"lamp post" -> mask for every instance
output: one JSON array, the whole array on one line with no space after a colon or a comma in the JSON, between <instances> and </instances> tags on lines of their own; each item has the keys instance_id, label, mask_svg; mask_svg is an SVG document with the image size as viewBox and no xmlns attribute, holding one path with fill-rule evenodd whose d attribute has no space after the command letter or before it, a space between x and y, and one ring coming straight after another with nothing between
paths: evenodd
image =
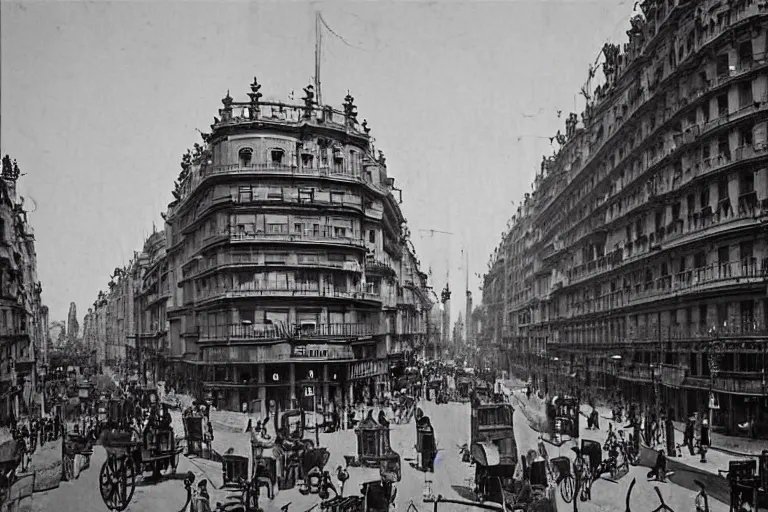
<instances>
[{"instance_id":1,"label":"lamp post","mask_svg":"<svg viewBox=\"0 0 768 512\"><path fill-rule=\"evenodd\" d=\"M708 362L710 374L708 409L708 425L711 433L713 421L713 411L719 408L719 404L716 402L713 389L715 376L719 372L722 355L724 351L724 344L721 338L719 329L714 325L710 330L709 335L714 338L709 343L707 350ZM727 322L723 322L723 327L727 327ZM710 436L709 443L711 446L711 434Z\"/></svg>"}]
</instances>

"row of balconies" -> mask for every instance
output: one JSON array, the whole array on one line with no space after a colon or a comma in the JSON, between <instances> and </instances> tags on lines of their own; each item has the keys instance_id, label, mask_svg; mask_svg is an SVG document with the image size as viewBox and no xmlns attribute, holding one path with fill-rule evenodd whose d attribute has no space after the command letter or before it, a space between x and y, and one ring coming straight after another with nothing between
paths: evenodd
<instances>
[{"instance_id":1,"label":"row of balconies","mask_svg":"<svg viewBox=\"0 0 768 512\"><path fill-rule=\"evenodd\" d=\"M664 326L652 325L629 327L627 336L634 341L645 341L697 339L713 339L711 327L706 324L706 318L705 323L682 325L670 325ZM730 322L723 326L718 326L717 335L722 338L741 337L768 337L768 326L754 319L745 318Z\"/></svg>"},{"instance_id":2,"label":"row of balconies","mask_svg":"<svg viewBox=\"0 0 768 512\"><path fill-rule=\"evenodd\" d=\"M271 261L269 255L262 253L256 253L244 254L231 252L217 253L213 258L201 260L194 274L186 275L185 279L192 279L212 270L220 270L227 267L280 266L302 268L328 268L360 273L362 269L358 261L335 261L319 257L314 261L299 261L304 257L297 254L288 254L284 261ZM370 264L366 262L366 270Z\"/></svg>"},{"instance_id":3,"label":"row of balconies","mask_svg":"<svg viewBox=\"0 0 768 512\"><path fill-rule=\"evenodd\" d=\"M238 324L211 326L201 326L194 331L199 337L199 341L228 340L270 340L290 338L330 338L334 337L351 338L383 334L382 328L377 325L366 323L339 323L325 324L304 323L300 324L286 324L285 326L267 325Z\"/></svg>"},{"instance_id":4,"label":"row of balconies","mask_svg":"<svg viewBox=\"0 0 768 512\"><path fill-rule=\"evenodd\" d=\"M365 247L365 241L359 237L359 233L356 233L351 236L340 236L336 235L331 231L323 231L308 233L288 233L286 225L286 233L244 232L223 232L211 234L204 239L200 248L218 241L227 240L231 242L263 242L268 243L281 242L326 243L336 245L343 245L357 247Z\"/></svg>"},{"instance_id":5,"label":"row of balconies","mask_svg":"<svg viewBox=\"0 0 768 512\"><path fill-rule=\"evenodd\" d=\"M660 277L648 282L634 285L635 290L628 289L612 292L597 298L573 304L565 317L572 318L579 315L606 312L614 309L634 306L650 302L666 299L680 295L715 290L722 287L738 285L747 285L762 282L766 276L766 261L759 263L753 258L745 261L714 263L698 268Z\"/></svg>"},{"instance_id":6,"label":"row of balconies","mask_svg":"<svg viewBox=\"0 0 768 512\"><path fill-rule=\"evenodd\" d=\"M641 199L622 211L614 213L609 209L605 214L605 221L593 227L598 227L609 224L618 219L624 217L633 211L645 207L649 198L666 194L674 190L679 190L684 184L696 178L717 172L738 162L745 161L762 155L764 147L757 151L751 147L741 147L734 151L733 159L729 152L725 157L702 159L692 164L688 173L685 182L676 183L672 181L665 185L658 186L652 195L644 190L641 194ZM613 198L622 193L631 183L636 182L644 176L654 167L682 148L693 142L703 135L726 123L733 122L760 111L768 110L768 95L764 95L758 104L752 103L741 108L735 112L693 127L694 131L699 134L689 140L685 138L681 144L676 144L664 154L658 154L653 158L646 161L641 170L635 172L636 176L620 190L609 196ZM593 215L596 209L589 209L588 213L579 219L571 221L569 226L564 232L569 231ZM620 167L631 155L627 154L621 162L617 163L615 167Z\"/></svg>"},{"instance_id":7,"label":"row of balconies","mask_svg":"<svg viewBox=\"0 0 768 512\"><path fill-rule=\"evenodd\" d=\"M341 299L364 300L381 302L380 291L371 286L365 288L360 287L337 288L329 286L322 286L318 283L306 283L293 285L286 283L243 283L239 285L204 288L197 291L196 301L204 301L229 298L289 297L302 298L316 298L320 297Z\"/></svg>"},{"instance_id":8,"label":"row of balconies","mask_svg":"<svg viewBox=\"0 0 768 512\"><path fill-rule=\"evenodd\" d=\"M761 147L743 146L738 148L731 154L730 152L691 163L690 167L686 168L680 178L673 177L660 183L651 191L647 190L641 194L640 200L615 213L609 210L605 216L605 221L595 227L608 227L616 220L625 218L641 209L647 208L648 203L651 199L660 200L668 194L682 190L685 185L698 178L713 174L742 162L752 159L765 156L766 147L764 143ZM743 190L741 195L753 192L752 190ZM574 241L576 244L586 234ZM720 199L729 199L725 197Z\"/></svg>"},{"instance_id":9,"label":"row of balconies","mask_svg":"<svg viewBox=\"0 0 768 512\"><path fill-rule=\"evenodd\" d=\"M756 218L766 213L761 204L757 205L751 202L747 202L733 214L713 214L702 216L694 214L689 217L687 224L681 219L675 220L670 234L667 230L663 236L658 236L653 232L654 240L648 239L647 243L638 244L644 251L631 255L632 250L628 244L624 247L629 256L616 262L615 256L610 254L577 266L567 272L565 286L571 286L580 284L592 278L628 265L650 256L658 256L659 252L649 250L653 244L664 242L663 248L677 247L685 244L694 242L705 237L720 234L727 231L752 226L759 226L761 222ZM744 198L755 197L751 193ZM634 242L631 247L635 247Z\"/></svg>"},{"instance_id":10,"label":"row of balconies","mask_svg":"<svg viewBox=\"0 0 768 512\"><path fill-rule=\"evenodd\" d=\"M586 168L590 167L601 156L601 152L614 138L623 127L627 125L627 121L652 98L659 97L655 94L643 91L640 99L624 117L624 122L615 124L612 131L604 137L598 147L591 148L588 152L581 150L585 157L579 167L571 170L571 176L576 177ZM709 44L731 26L727 25L715 31L710 37L698 41L697 48L682 61L678 64L677 69L701 48ZM544 213L557 201L562 199L560 196L574 179L573 178L566 184L561 186L539 210ZM670 116L666 116L664 120L656 125L656 129L642 140L647 140L665 125L670 118L679 114L679 109L672 109ZM739 14L739 20L760 14L759 9L753 3L752 8ZM622 166L623 162L632 156L634 147L625 154L622 161L615 165L614 169ZM662 80L667 80L676 73L674 71ZM735 24L735 19L730 21Z\"/></svg>"},{"instance_id":11,"label":"row of balconies","mask_svg":"<svg viewBox=\"0 0 768 512\"><path fill-rule=\"evenodd\" d=\"M323 165L309 166L302 164L297 165L276 163L242 164L220 165L208 167L204 173L204 177L222 175L248 175L252 174L283 175L302 177L335 178L364 184L383 194L391 193L392 188L389 183L381 184L375 183L362 173L360 169L354 166L348 166L342 163L333 165Z\"/></svg>"}]
</instances>

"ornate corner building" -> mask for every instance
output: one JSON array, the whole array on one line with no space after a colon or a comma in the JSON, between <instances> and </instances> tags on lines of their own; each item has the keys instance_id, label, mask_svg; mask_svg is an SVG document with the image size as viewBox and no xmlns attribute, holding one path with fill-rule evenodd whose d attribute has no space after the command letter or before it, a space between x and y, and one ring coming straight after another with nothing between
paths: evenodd
<instances>
[{"instance_id":1,"label":"ornate corner building","mask_svg":"<svg viewBox=\"0 0 768 512\"><path fill-rule=\"evenodd\" d=\"M384 155L373 148L366 120L359 124L353 97L347 96L342 110L316 104L312 87L305 89L304 103L299 105L262 101L261 87L254 79L248 101L238 103L228 93L209 133L184 156L172 203L164 215L165 229L149 238L132 274L136 309L142 318L134 318L135 338L126 333L116 342L138 351L150 373L179 389L211 397L220 408L240 410L243 404L256 411L273 400L283 407L316 396L323 401L347 401L380 393L390 386L390 366L399 367L399 359L431 349L428 317L432 306L426 274L421 271L400 207L400 192L388 175Z\"/></svg>"},{"instance_id":2,"label":"ornate corner building","mask_svg":"<svg viewBox=\"0 0 768 512\"><path fill-rule=\"evenodd\" d=\"M28 221L22 198L17 196L16 183L21 174L17 165L6 155L3 159L0 180L0 423L6 424L12 413L17 419L22 414L40 410L42 403L39 383L46 363L48 310L41 302L42 285L38 280L34 231Z\"/></svg>"},{"instance_id":3,"label":"ornate corner building","mask_svg":"<svg viewBox=\"0 0 768 512\"><path fill-rule=\"evenodd\" d=\"M708 407L712 397L721 407L715 411L715 425L733 431L748 419L765 425L767 323L768 219L768 6L758 1L646 1L640 5L643 14L632 18L628 44L603 47L605 81L593 92L586 87L587 107L580 117L570 114L564 135L558 132L559 151L543 161L531 195L527 193L494 255L484 285L484 301L498 320L484 325L484 337L506 347L510 371L534 381L539 387L562 392L598 393L672 408L677 420Z\"/></svg>"}]
</instances>

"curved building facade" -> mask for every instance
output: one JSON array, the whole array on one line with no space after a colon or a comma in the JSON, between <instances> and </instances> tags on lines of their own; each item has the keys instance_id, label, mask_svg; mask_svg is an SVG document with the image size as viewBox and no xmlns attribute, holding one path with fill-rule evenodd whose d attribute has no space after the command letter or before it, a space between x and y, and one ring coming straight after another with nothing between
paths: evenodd
<instances>
[{"instance_id":1,"label":"curved building facade","mask_svg":"<svg viewBox=\"0 0 768 512\"><path fill-rule=\"evenodd\" d=\"M714 401L714 424L734 433L742 423L764 424L768 309L766 300L768 185L768 10L759 1L645 1L640 6L644 14L632 18L628 44L603 47L605 82L594 91L581 118L570 114L556 154L544 160L532 194L527 194L500 246L495 265L505 269L489 273L487 280L504 278L504 325L486 338L496 337L509 351L512 372L531 377L541 388L625 397L650 406L669 407L678 420L697 411L705 414Z\"/></svg>"},{"instance_id":2,"label":"curved building facade","mask_svg":"<svg viewBox=\"0 0 768 512\"><path fill-rule=\"evenodd\" d=\"M182 176L166 218L166 249L171 286L167 312L169 324L170 356L187 381L201 393L208 393L222 407L259 409L273 400L283 408L305 401L337 402L374 396L388 389L388 354L424 345L430 303L425 278L409 243L393 179L388 177L383 154L375 155L366 122L359 124L352 96L347 96L342 110L316 105L311 87L306 89L303 106L261 101L260 85L254 80L248 102L236 102L227 94L210 133L182 165Z\"/></svg>"}]
</instances>

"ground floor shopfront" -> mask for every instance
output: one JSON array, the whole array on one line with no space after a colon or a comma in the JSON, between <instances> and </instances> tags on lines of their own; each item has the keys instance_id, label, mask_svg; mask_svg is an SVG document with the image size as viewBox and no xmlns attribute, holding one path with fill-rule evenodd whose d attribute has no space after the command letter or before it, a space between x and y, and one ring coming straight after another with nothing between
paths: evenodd
<instances>
[{"instance_id":1,"label":"ground floor shopfront","mask_svg":"<svg viewBox=\"0 0 768 512\"><path fill-rule=\"evenodd\" d=\"M238 411L247 410L255 414L266 414L270 404L284 410L301 406L306 409L326 407L330 402L339 405L369 401L374 397L381 396L389 390L388 359L326 361L292 358L286 360L254 364L246 363L209 363L194 361L169 362L168 382L172 387L189 393L196 397L210 399L218 409Z\"/></svg>"}]
</instances>

